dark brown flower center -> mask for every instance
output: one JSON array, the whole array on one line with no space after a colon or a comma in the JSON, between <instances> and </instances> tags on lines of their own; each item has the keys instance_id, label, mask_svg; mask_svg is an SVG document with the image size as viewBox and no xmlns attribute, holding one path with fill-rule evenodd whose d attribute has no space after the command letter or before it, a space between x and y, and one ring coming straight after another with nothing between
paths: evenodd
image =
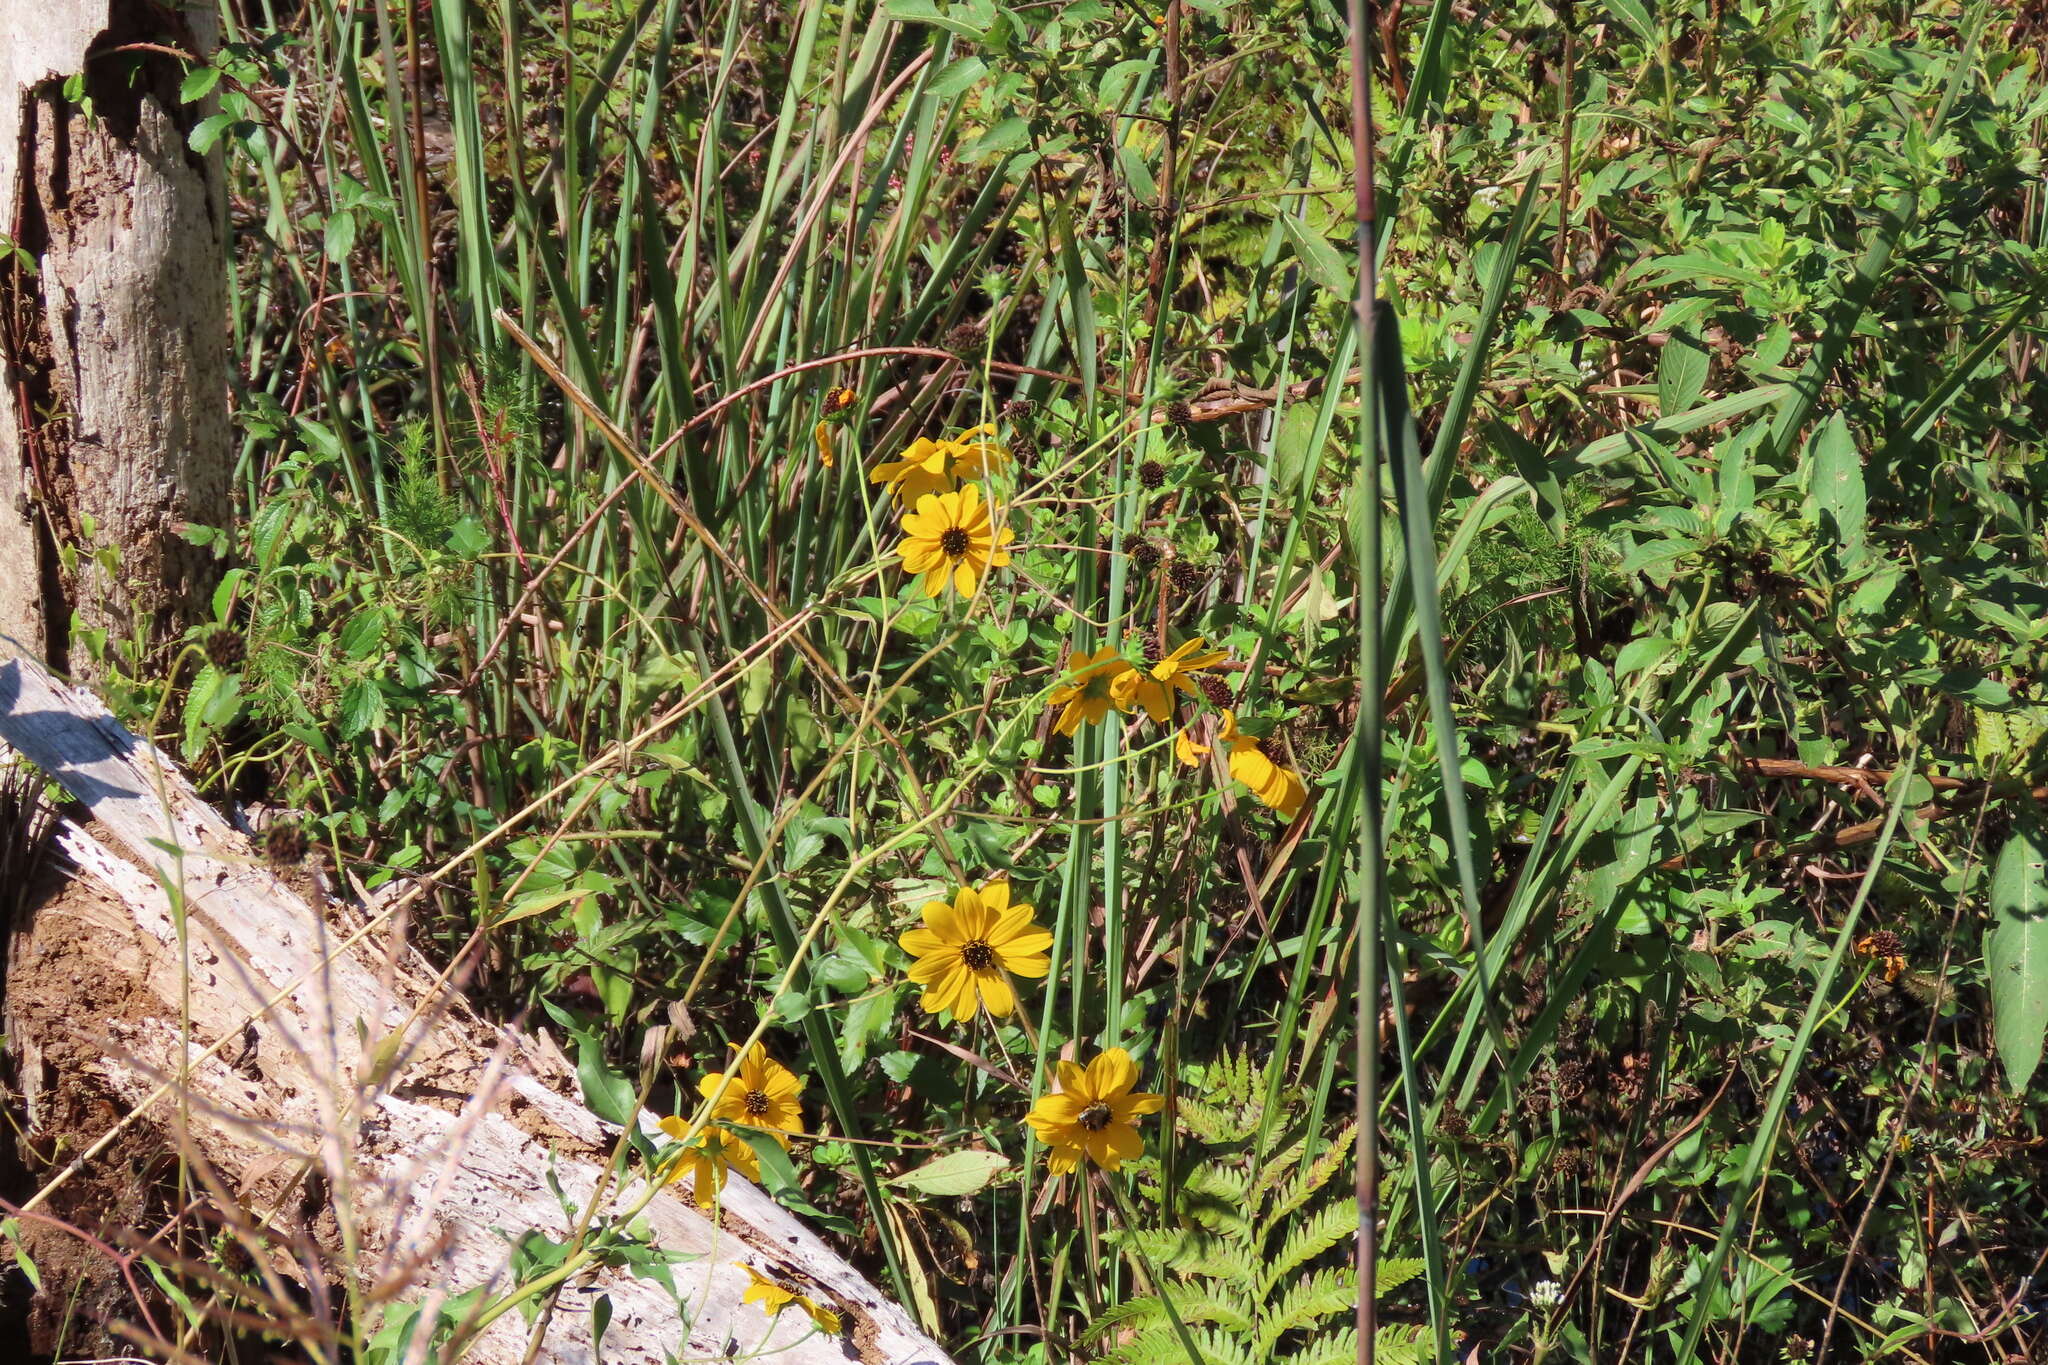
<instances>
[{"instance_id":1,"label":"dark brown flower center","mask_svg":"<svg viewBox=\"0 0 2048 1365\"><path fill-rule=\"evenodd\" d=\"M958 559L966 554L970 545L969 534L963 529L958 527L949 527L939 535L939 546L942 552L951 558Z\"/></svg>"},{"instance_id":2,"label":"dark brown flower center","mask_svg":"<svg viewBox=\"0 0 2048 1365\"><path fill-rule=\"evenodd\" d=\"M962 960L969 969L977 972L989 970L996 964L997 956L991 945L984 940L976 939L965 943L961 950Z\"/></svg>"},{"instance_id":3,"label":"dark brown flower center","mask_svg":"<svg viewBox=\"0 0 2048 1365\"><path fill-rule=\"evenodd\" d=\"M770 1100L766 1092L757 1089L746 1091L742 1098L742 1105L749 1117L758 1119L766 1115L770 1108Z\"/></svg>"},{"instance_id":4,"label":"dark brown flower center","mask_svg":"<svg viewBox=\"0 0 2048 1365\"><path fill-rule=\"evenodd\" d=\"M1262 754L1278 766L1286 762L1284 747L1277 736L1269 736L1258 741L1257 747Z\"/></svg>"},{"instance_id":5,"label":"dark brown flower center","mask_svg":"<svg viewBox=\"0 0 2048 1365\"><path fill-rule=\"evenodd\" d=\"M1114 1115L1111 1107L1107 1102L1097 1102L1082 1110L1077 1120L1081 1127L1090 1132L1100 1132L1109 1125Z\"/></svg>"}]
</instances>

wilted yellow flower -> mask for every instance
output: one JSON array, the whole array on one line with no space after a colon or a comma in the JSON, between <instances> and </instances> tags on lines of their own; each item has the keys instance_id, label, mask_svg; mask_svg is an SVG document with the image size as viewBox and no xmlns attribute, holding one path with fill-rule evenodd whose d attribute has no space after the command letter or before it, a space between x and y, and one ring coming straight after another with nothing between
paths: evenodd
<instances>
[{"instance_id":1,"label":"wilted yellow flower","mask_svg":"<svg viewBox=\"0 0 2048 1365\"><path fill-rule=\"evenodd\" d=\"M708 1127L701 1130L675 1159L677 1173L690 1172L694 1201L701 1207L710 1208L724 1185L728 1168L736 1169L758 1184L760 1177L757 1156L749 1144L720 1128ZM659 1128L668 1136L680 1141L689 1136L689 1121L679 1117L665 1117L659 1121Z\"/></svg>"},{"instance_id":2,"label":"wilted yellow flower","mask_svg":"<svg viewBox=\"0 0 2048 1365\"><path fill-rule=\"evenodd\" d=\"M897 550L907 572L924 577L923 592L927 598L936 597L950 580L960 595L971 596L988 568L1005 566L1011 561L1007 547L1014 535L1009 529L994 526L978 485L968 484L957 493L927 494L919 500L916 509L901 518L905 538Z\"/></svg>"},{"instance_id":3,"label":"wilted yellow flower","mask_svg":"<svg viewBox=\"0 0 2048 1365\"><path fill-rule=\"evenodd\" d=\"M1217 741L1227 747L1230 776L1249 787L1257 800L1291 821L1306 799L1305 782L1281 761L1275 741L1261 741L1239 731L1233 711L1225 709ZM1211 752L1211 746L1198 744L1184 727L1176 737L1175 752L1180 762L1192 766Z\"/></svg>"},{"instance_id":4,"label":"wilted yellow flower","mask_svg":"<svg viewBox=\"0 0 2048 1365\"><path fill-rule=\"evenodd\" d=\"M836 462L831 433L831 424L825 420L820 420L815 426L814 435L821 463L827 469L833 468Z\"/></svg>"},{"instance_id":5,"label":"wilted yellow flower","mask_svg":"<svg viewBox=\"0 0 2048 1365\"><path fill-rule=\"evenodd\" d=\"M751 1283L741 1296L741 1303L757 1302L772 1319L786 1307L795 1306L808 1315L820 1330L830 1335L837 1335L842 1327L838 1313L821 1306L809 1297L762 1274L752 1266L743 1262L738 1264L749 1276Z\"/></svg>"},{"instance_id":6,"label":"wilted yellow flower","mask_svg":"<svg viewBox=\"0 0 2048 1365\"><path fill-rule=\"evenodd\" d=\"M798 1097L803 1085L802 1079L768 1056L758 1041L743 1056L729 1086L726 1073L711 1073L700 1080L699 1091L706 1100L719 1095L721 1085L726 1088L716 1101L710 1118L716 1121L769 1130L786 1150L790 1144L783 1133L802 1133L804 1129Z\"/></svg>"},{"instance_id":7,"label":"wilted yellow flower","mask_svg":"<svg viewBox=\"0 0 2048 1365\"><path fill-rule=\"evenodd\" d=\"M1055 727L1060 734L1072 736L1081 723L1099 724L1111 709L1124 710L1114 697L1114 684L1119 677L1133 670L1131 665L1116 649L1104 648L1093 655L1075 654L1068 660L1068 677L1050 696L1049 705L1064 707Z\"/></svg>"},{"instance_id":8,"label":"wilted yellow flower","mask_svg":"<svg viewBox=\"0 0 2048 1365\"><path fill-rule=\"evenodd\" d=\"M1115 679L1115 696L1120 709L1128 710L1141 705L1155 723L1163 723L1171 715L1174 691L1179 690L1198 697L1202 692L1193 674L1227 660L1228 650L1204 651L1204 639L1196 636L1145 669L1135 668Z\"/></svg>"},{"instance_id":9,"label":"wilted yellow flower","mask_svg":"<svg viewBox=\"0 0 2048 1365\"><path fill-rule=\"evenodd\" d=\"M1058 1062L1059 1090L1036 1101L1026 1121L1051 1151L1049 1165L1055 1175L1075 1170L1085 1155L1107 1170L1116 1171L1124 1160L1140 1156L1144 1147L1135 1125L1136 1117L1158 1111L1164 1104L1163 1095L1133 1091L1138 1074L1126 1050L1112 1047L1099 1054L1085 1069L1073 1061Z\"/></svg>"},{"instance_id":10,"label":"wilted yellow flower","mask_svg":"<svg viewBox=\"0 0 2048 1365\"><path fill-rule=\"evenodd\" d=\"M950 439L917 438L895 461L886 461L870 471L870 481L887 484L900 505L907 507L918 504L925 495L951 492L962 482L979 479L1002 467L1008 460L1008 454L998 443L982 438L995 436L995 426L985 423Z\"/></svg>"},{"instance_id":11,"label":"wilted yellow flower","mask_svg":"<svg viewBox=\"0 0 2048 1365\"><path fill-rule=\"evenodd\" d=\"M951 903L936 901L922 907L923 927L911 929L899 937L899 944L914 960L909 972L911 980L925 987L920 1004L925 1010L965 1020L981 1004L995 1017L1006 1017L1015 1006L1015 992L1008 975L1042 979L1048 972L1052 935L1035 924L1031 905L1011 902L1009 881L999 877L977 889L962 886Z\"/></svg>"}]
</instances>

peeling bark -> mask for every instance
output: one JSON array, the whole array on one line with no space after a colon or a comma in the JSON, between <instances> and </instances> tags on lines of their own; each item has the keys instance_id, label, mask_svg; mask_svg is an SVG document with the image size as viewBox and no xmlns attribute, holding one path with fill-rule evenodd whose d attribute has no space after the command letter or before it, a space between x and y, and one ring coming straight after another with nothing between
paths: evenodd
<instances>
[{"instance_id":1,"label":"peeling bark","mask_svg":"<svg viewBox=\"0 0 2048 1365\"><path fill-rule=\"evenodd\" d=\"M207 6L172 12L139 0L0 0L0 216L0 229L34 265L30 270L13 251L0 269L0 625L56 667L89 677L96 671L72 630L106 631L110 647L133 641L148 653L204 615L215 572L210 554L178 536L183 524L226 521L232 449L228 402L225 197L218 156L198 157L187 146L187 132L208 109L178 103L182 64L166 54L118 50L142 42L207 55L217 42L217 19ZM64 98L65 78L83 73L83 102Z\"/></svg>"}]
</instances>

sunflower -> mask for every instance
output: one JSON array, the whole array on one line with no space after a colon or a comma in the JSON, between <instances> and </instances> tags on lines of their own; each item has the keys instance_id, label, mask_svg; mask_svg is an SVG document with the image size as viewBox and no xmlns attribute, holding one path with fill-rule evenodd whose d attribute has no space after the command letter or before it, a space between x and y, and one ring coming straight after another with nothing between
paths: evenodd
<instances>
[{"instance_id":1,"label":"sunflower","mask_svg":"<svg viewBox=\"0 0 2048 1365\"><path fill-rule=\"evenodd\" d=\"M887 484L900 505L909 507L920 503L925 495L952 492L960 482L981 478L1006 463L1009 455L1000 445L982 438L995 435L995 426L985 423L950 439L917 438L895 461L886 461L870 471L870 481Z\"/></svg>"},{"instance_id":2,"label":"sunflower","mask_svg":"<svg viewBox=\"0 0 2048 1365\"><path fill-rule=\"evenodd\" d=\"M1124 709L1114 697L1114 685L1119 677L1132 671L1132 666L1117 650L1106 648L1093 655L1075 653L1068 661L1068 677L1050 696L1049 705L1064 707L1055 727L1063 735L1073 735L1081 723L1099 724L1112 707L1120 711Z\"/></svg>"},{"instance_id":3,"label":"sunflower","mask_svg":"<svg viewBox=\"0 0 2048 1365\"><path fill-rule=\"evenodd\" d=\"M699 1091L705 1099L714 1101L711 1120L768 1130L786 1150L790 1145L783 1133L802 1133L804 1129L798 1097L803 1081L768 1055L758 1041L741 1058L737 1072L728 1080L727 1073L711 1073L700 1080Z\"/></svg>"},{"instance_id":4,"label":"sunflower","mask_svg":"<svg viewBox=\"0 0 2048 1365\"><path fill-rule=\"evenodd\" d=\"M1301 777L1283 763L1277 740L1260 740L1239 731L1233 711L1225 709L1216 742L1227 746L1230 777L1250 787L1256 800L1292 820L1306 799L1306 789ZM1197 743L1185 727L1176 737L1175 753L1181 763L1193 766L1212 751L1210 746Z\"/></svg>"},{"instance_id":5,"label":"sunflower","mask_svg":"<svg viewBox=\"0 0 2048 1365\"><path fill-rule=\"evenodd\" d=\"M1165 1104L1162 1095L1132 1090L1138 1076L1134 1065L1125 1049L1110 1047L1084 1068L1073 1061L1058 1062L1059 1090L1036 1101L1026 1119L1039 1139L1051 1148L1050 1169L1056 1175L1075 1170L1085 1155L1107 1170L1116 1171L1124 1160L1140 1156L1144 1146L1135 1126L1136 1117L1158 1111Z\"/></svg>"},{"instance_id":6,"label":"sunflower","mask_svg":"<svg viewBox=\"0 0 2048 1365\"><path fill-rule=\"evenodd\" d=\"M1011 904L1008 879L998 878L979 888L961 887L952 903L937 900L922 907L923 927L911 929L899 937L899 945L914 958L909 978L925 987L920 1004L925 1010L965 1020L981 1005L994 1017L1006 1017L1015 1006L1015 992L1008 975L1042 979L1048 973L1052 935L1034 924L1030 904Z\"/></svg>"},{"instance_id":7,"label":"sunflower","mask_svg":"<svg viewBox=\"0 0 2048 1365\"><path fill-rule=\"evenodd\" d=\"M760 1180L758 1158L749 1144L722 1129L706 1128L690 1139L676 1158L676 1173L690 1173L695 1201L701 1208L710 1208L724 1185L728 1168L736 1169L757 1184ZM663 1133L680 1141L689 1138L690 1124L681 1117L664 1117L658 1125Z\"/></svg>"},{"instance_id":8,"label":"sunflower","mask_svg":"<svg viewBox=\"0 0 2048 1365\"><path fill-rule=\"evenodd\" d=\"M1198 697L1202 695L1195 672L1213 667L1228 657L1227 650L1204 651L1204 641L1199 635L1143 669L1136 668L1115 678L1115 696L1119 709L1130 710L1141 705L1155 723L1164 723L1172 713L1174 691L1179 690Z\"/></svg>"},{"instance_id":9,"label":"sunflower","mask_svg":"<svg viewBox=\"0 0 2048 1365\"><path fill-rule=\"evenodd\" d=\"M928 494L918 500L916 510L901 518L905 538L897 550L908 573L924 576L923 592L927 598L936 597L950 580L960 595L971 596L988 568L1007 566L1012 531L994 526L978 485L969 483L955 493Z\"/></svg>"},{"instance_id":10,"label":"sunflower","mask_svg":"<svg viewBox=\"0 0 2048 1365\"><path fill-rule=\"evenodd\" d=\"M740 1298L742 1303L758 1302L771 1318L777 1317L784 1307L795 1306L811 1318L820 1330L830 1335L837 1335L841 1328L841 1319L835 1311L822 1307L809 1297L762 1274L749 1264L742 1262L738 1265L746 1272L751 1282Z\"/></svg>"}]
</instances>

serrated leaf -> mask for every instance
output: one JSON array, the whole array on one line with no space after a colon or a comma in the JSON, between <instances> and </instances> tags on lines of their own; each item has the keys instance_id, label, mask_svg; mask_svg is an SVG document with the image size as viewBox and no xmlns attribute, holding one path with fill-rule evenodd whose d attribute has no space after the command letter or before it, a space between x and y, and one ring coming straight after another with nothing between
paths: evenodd
<instances>
[{"instance_id":1,"label":"serrated leaf","mask_svg":"<svg viewBox=\"0 0 2048 1365\"><path fill-rule=\"evenodd\" d=\"M975 1193L987 1186L996 1176L1010 1166L1010 1160L999 1152L971 1149L941 1156L914 1169L892 1177L888 1183L932 1197L958 1197Z\"/></svg>"},{"instance_id":2,"label":"serrated leaf","mask_svg":"<svg viewBox=\"0 0 2048 1365\"><path fill-rule=\"evenodd\" d=\"M1992 923L1986 934L1985 952L1993 1014L1993 1043L2011 1089L2024 1092L2041 1060L2048 1023L2048 834L2038 816L2031 813L2019 820L1997 859L1991 891Z\"/></svg>"}]
</instances>

